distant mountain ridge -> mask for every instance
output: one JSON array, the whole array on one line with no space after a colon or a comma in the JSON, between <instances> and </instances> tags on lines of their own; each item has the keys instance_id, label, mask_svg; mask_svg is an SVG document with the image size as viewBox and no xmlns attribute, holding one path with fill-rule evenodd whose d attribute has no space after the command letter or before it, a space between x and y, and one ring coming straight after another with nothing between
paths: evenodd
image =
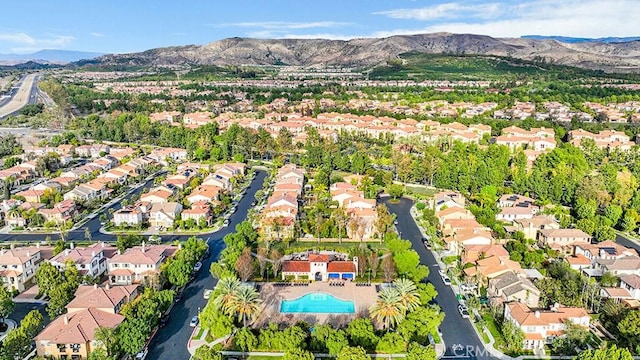
<instances>
[{"instance_id":1,"label":"distant mountain ridge","mask_svg":"<svg viewBox=\"0 0 640 360\"><path fill-rule=\"evenodd\" d=\"M602 43L616 43L637 41L640 40L640 36L636 37L614 37L592 38L571 37L559 36L553 36L531 35L525 35L520 37L525 39L546 40L555 40L560 42L569 43L597 42Z\"/></svg>"},{"instance_id":2,"label":"distant mountain ridge","mask_svg":"<svg viewBox=\"0 0 640 360\"><path fill-rule=\"evenodd\" d=\"M64 50L52 50L46 49L34 53L26 54L0 54L0 63L10 64L10 65L28 62L31 61L42 63L49 63L64 64L77 61L84 59L92 59L104 55L104 53L91 52Z\"/></svg>"},{"instance_id":3,"label":"distant mountain ridge","mask_svg":"<svg viewBox=\"0 0 640 360\"><path fill-rule=\"evenodd\" d=\"M461 55L488 55L510 57L526 60L537 61L610 72L640 72L640 42L604 43L600 42L566 43L553 40L541 40L521 38L495 38L483 35L440 33L403 35L380 38L361 38L349 40L303 39L271 39L229 38L203 45L178 46L153 49L138 53L105 55L92 60L79 62L74 65L84 65L112 67L143 66L197 65L288 65L321 67L336 66L362 67L382 64L406 52Z\"/></svg>"}]
</instances>

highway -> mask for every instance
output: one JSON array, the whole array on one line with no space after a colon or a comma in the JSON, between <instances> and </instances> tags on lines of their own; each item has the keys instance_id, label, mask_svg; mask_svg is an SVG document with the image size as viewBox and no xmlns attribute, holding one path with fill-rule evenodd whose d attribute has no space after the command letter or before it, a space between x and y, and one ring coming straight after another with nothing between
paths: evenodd
<instances>
[{"instance_id":1,"label":"highway","mask_svg":"<svg viewBox=\"0 0 640 360\"><path fill-rule=\"evenodd\" d=\"M39 91L37 85L39 74L29 74L21 78L16 85L16 87L11 89L9 93L10 97L0 101L0 120L10 115L16 114L21 109L28 104L37 103Z\"/></svg>"},{"instance_id":2,"label":"highway","mask_svg":"<svg viewBox=\"0 0 640 360\"><path fill-rule=\"evenodd\" d=\"M389 203L389 198L382 199L391 213L396 214L398 222L396 227L401 234L402 238L411 241L413 247L420 256L421 263L427 266L430 270L427 280L434 285L438 293L436 302L445 314L444 320L440 327L443 339L446 346L445 358L468 359L491 359L494 358L484 351L484 345L477 335L470 320L462 318L459 313L457 307L459 303L451 287L444 284L438 273L439 268L433 254L426 249L422 241L422 235L411 215L410 211L413 201L403 198L397 204Z\"/></svg>"}]
</instances>

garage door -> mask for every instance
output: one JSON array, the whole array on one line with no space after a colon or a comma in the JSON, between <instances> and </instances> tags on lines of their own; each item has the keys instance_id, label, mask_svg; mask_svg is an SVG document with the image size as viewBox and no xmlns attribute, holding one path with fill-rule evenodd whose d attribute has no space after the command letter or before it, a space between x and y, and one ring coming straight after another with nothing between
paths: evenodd
<instances>
[{"instance_id":1,"label":"garage door","mask_svg":"<svg viewBox=\"0 0 640 360\"><path fill-rule=\"evenodd\" d=\"M329 273L329 279L338 279L340 278L340 274L338 273Z\"/></svg>"},{"instance_id":2,"label":"garage door","mask_svg":"<svg viewBox=\"0 0 640 360\"><path fill-rule=\"evenodd\" d=\"M342 274L342 278L345 279L352 279L354 278L353 275L354 274L348 273L344 274Z\"/></svg>"}]
</instances>

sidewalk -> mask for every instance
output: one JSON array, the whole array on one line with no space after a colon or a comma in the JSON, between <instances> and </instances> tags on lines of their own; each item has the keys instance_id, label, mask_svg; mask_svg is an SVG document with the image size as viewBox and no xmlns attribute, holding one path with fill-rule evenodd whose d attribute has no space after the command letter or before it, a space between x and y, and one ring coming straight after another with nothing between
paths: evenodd
<instances>
[{"instance_id":1,"label":"sidewalk","mask_svg":"<svg viewBox=\"0 0 640 360\"><path fill-rule=\"evenodd\" d=\"M6 319L4 320L7 325L7 330L4 332L0 332L0 343L6 337L9 332L17 327L17 325L16 321L13 320L8 318L4 318Z\"/></svg>"},{"instance_id":2,"label":"sidewalk","mask_svg":"<svg viewBox=\"0 0 640 360\"><path fill-rule=\"evenodd\" d=\"M208 329L204 329L199 339L193 339L200 330L202 326L198 325L194 329L191 335L187 344L187 347L190 354L195 355L196 350L200 347L206 345L210 347L220 343L228 340L233 334L233 333L227 335L221 338L216 339L211 342L206 342L206 337L208 333Z\"/></svg>"}]
</instances>

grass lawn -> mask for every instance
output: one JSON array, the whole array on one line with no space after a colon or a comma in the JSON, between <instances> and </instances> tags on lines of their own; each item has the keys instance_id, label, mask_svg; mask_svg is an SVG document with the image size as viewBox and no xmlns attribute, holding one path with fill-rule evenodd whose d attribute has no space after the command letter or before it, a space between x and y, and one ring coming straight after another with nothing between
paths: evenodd
<instances>
[{"instance_id":1,"label":"grass lawn","mask_svg":"<svg viewBox=\"0 0 640 360\"><path fill-rule=\"evenodd\" d=\"M267 360L282 359L282 356L251 356L247 359L250 360Z\"/></svg>"},{"instance_id":2,"label":"grass lawn","mask_svg":"<svg viewBox=\"0 0 640 360\"><path fill-rule=\"evenodd\" d=\"M487 313L483 313L482 316L486 326L495 340L495 348L499 349L503 348L505 343L501 333L494 319L491 315Z\"/></svg>"},{"instance_id":3,"label":"grass lawn","mask_svg":"<svg viewBox=\"0 0 640 360\"><path fill-rule=\"evenodd\" d=\"M483 327L478 323L474 323L475 326L480 334L481 334L483 342L486 344L489 343L490 340L487 334L483 331Z\"/></svg>"},{"instance_id":4,"label":"grass lawn","mask_svg":"<svg viewBox=\"0 0 640 360\"><path fill-rule=\"evenodd\" d=\"M406 188L409 193L413 193L426 196L431 197L439 191L436 189L426 187L422 186L418 186L406 185Z\"/></svg>"},{"instance_id":5,"label":"grass lawn","mask_svg":"<svg viewBox=\"0 0 640 360\"><path fill-rule=\"evenodd\" d=\"M203 327L200 327L197 333L193 338L193 340L200 340L205 330Z\"/></svg>"}]
</instances>

